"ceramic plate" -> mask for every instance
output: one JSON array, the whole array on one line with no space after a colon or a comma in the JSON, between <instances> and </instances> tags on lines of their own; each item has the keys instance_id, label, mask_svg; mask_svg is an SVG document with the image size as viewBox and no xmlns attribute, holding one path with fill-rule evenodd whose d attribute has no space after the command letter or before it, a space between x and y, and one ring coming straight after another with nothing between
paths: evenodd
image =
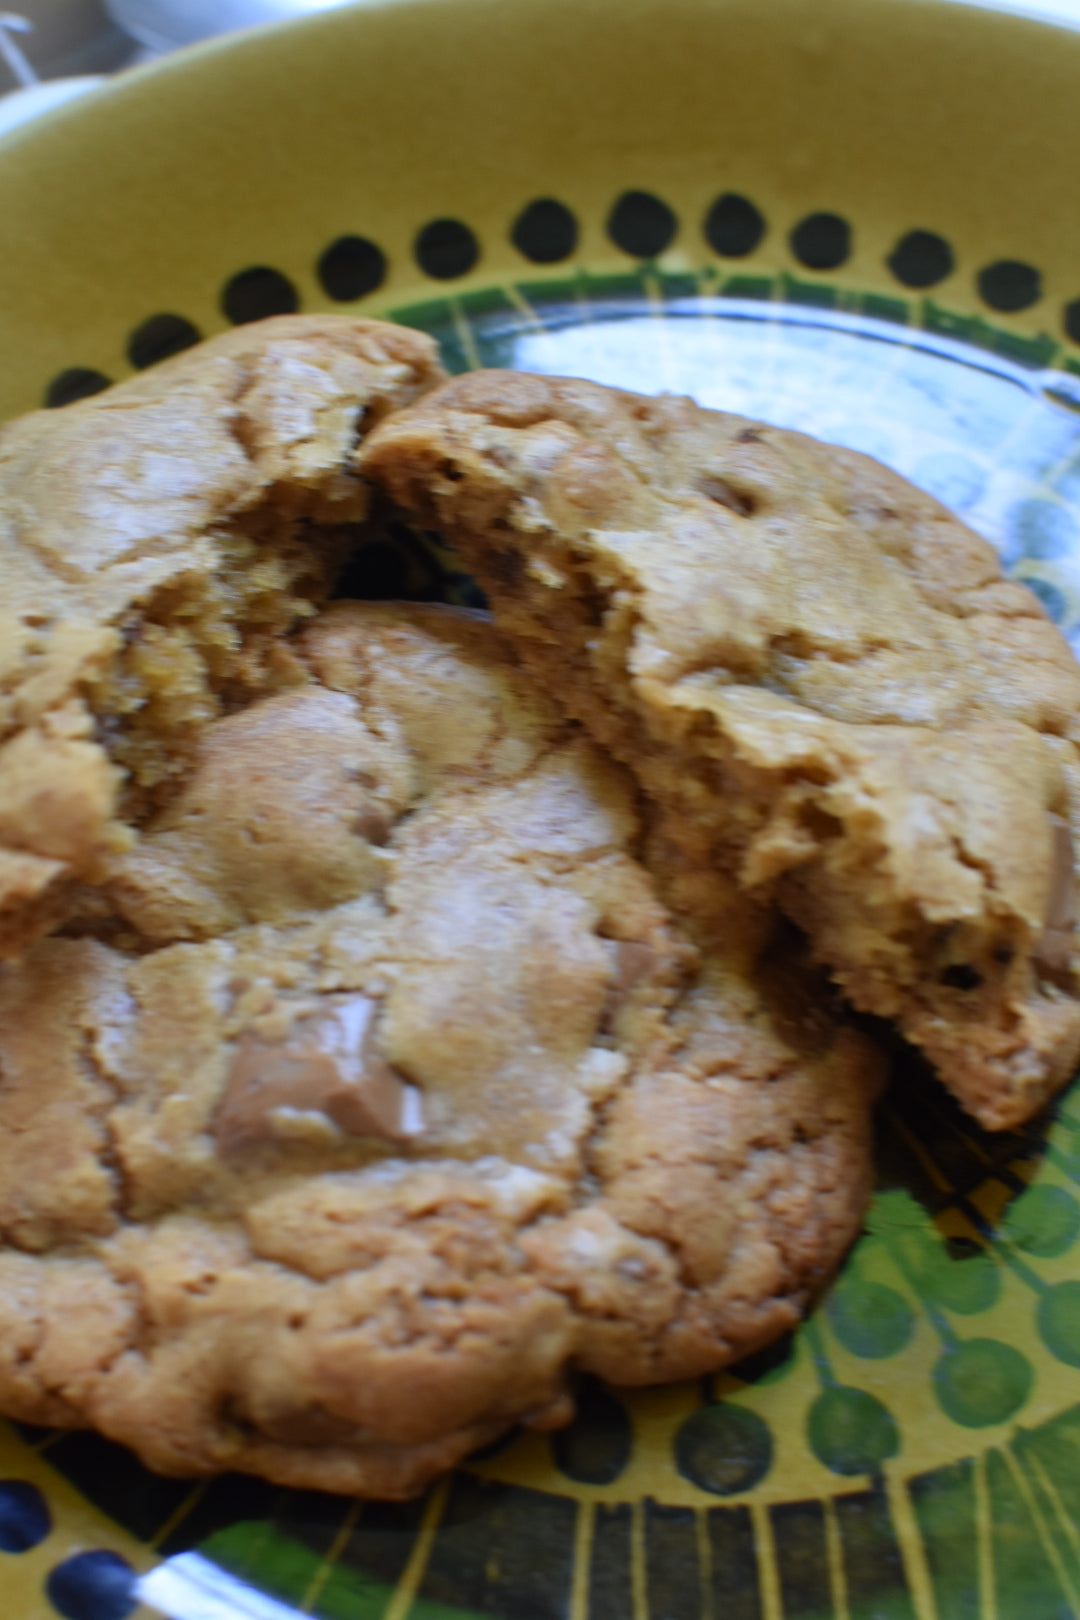
<instances>
[{"instance_id":1,"label":"ceramic plate","mask_svg":"<svg viewBox=\"0 0 1080 1620\"><path fill-rule=\"evenodd\" d=\"M1080 135L1080 34L930 0L480 0L395 0L245 37L164 63L0 146L0 414L74 401L227 325L297 308L387 314L438 334L451 369L508 364L693 395L872 452L941 497L994 542L1080 647L1080 212L1074 200ZM307 1614L344 1620L1051 1620L1080 1614L1080 1089L1024 1134L981 1135L930 1080L917 1076L881 1110L878 1191L864 1234L830 1296L796 1336L714 1380L626 1395L585 1387L575 1425L554 1437L516 1436L405 1507L288 1493L237 1476L196 1485L149 1476L123 1451L89 1436L0 1428L0 1611L11 1620L125 1620L145 1599L184 1619ZM468 596L469 585L440 558L368 557L372 593Z\"/></svg>"}]
</instances>

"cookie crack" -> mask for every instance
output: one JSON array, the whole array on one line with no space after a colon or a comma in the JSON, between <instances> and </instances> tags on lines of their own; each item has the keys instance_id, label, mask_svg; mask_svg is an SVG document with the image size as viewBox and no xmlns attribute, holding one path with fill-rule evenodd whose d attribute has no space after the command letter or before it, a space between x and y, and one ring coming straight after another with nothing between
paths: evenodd
<instances>
[{"instance_id":1,"label":"cookie crack","mask_svg":"<svg viewBox=\"0 0 1080 1620\"><path fill-rule=\"evenodd\" d=\"M113 1119L113 1110L123 1099L123 1091L120 1085L99 1060L95 1048L95 1031L84 1023L80 1028L78 1059L80 1067L98 1089L108 1094L102 1097L101 1107L93 1112L103 1138L96 1157L106 1172L113 1190L112 1213L127 1223L132 1199L130 1180L123 1158Z\"/></svg>"}]
</instances>

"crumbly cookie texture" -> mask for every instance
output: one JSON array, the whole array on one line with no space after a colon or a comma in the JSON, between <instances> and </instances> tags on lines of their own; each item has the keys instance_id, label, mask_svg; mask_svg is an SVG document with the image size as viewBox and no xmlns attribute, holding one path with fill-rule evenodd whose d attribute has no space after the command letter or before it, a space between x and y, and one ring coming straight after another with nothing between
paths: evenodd
<instances>
[{"instance_id":1,"label":"crumbly cookie texture","mask_svg":"<svg viewBox=\"0 0 1080 1620\"><path fill-rule=\"evenodd\" d=\"M195 1475L240 1468L295 1486L403 1497L514 1422L553 1427L569 1419L572 1368L629 1384L707 1373L792 1327L855 1235L869 1190L868 1116L881 1062L865 1038L832 1018L765 915L724 879L687 866L674 823L643 829L630 780L532 689L479 615L338 604L306 629L296 652L308 680L203 728L183 787L131 851L117 855L78 922L0 971L0 1409L35 1423L95 1426L165 1472Z\"/></svg>"},{"instance_id":2,"label":"crumbly cookie texture","mask_svg":"<svg viewBox=\"0 0 1080 1620\"><path fill-rule=\"evenodd\" d=\"M528 664L598 740L633 767L647 794L677 813L688 853L699 863L717 859L752 894L777 901L796 920L856 1007L895 1021L984 1127L1005 1128L1030 1117L1073 1072L1080 1049L1073 841L1080 830L1080 668L1029 590L1003 579L995 551L934 501L868 458L675 398L646 399L582 382L490 372L457 379L378 431L360 453L359 468L426 524L440 527L490 595L499 623Z\"/></svg>"},{"instance_id":3,"label":"crumbly cookie texture","mask_svg":"<svg viewBox=\"0 0 1080 1620\"><path fill-rule=\"evenodd\" d=\"M281 638L323 596L353 526L367 513L368 491L349 463L357 438L390 410L414 399L442 376L431 340L402 328L341 317L287 317L240 328L83 403L22 418L0 431L0 953L9 956L64 918L74 878L94 878L103 860L129 839L128 823L184 765L194 737L228 703L300 678Z\"/></svg>"}]
</instances>

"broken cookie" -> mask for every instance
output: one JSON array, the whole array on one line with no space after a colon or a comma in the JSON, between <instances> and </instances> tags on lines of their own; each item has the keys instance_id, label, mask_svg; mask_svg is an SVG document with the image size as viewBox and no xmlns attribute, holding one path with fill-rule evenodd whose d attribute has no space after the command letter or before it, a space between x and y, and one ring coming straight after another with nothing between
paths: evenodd
<instances>
[{"instance_id":1,"label":"broken cookie","mask_svg":"<svg viewBox=\"0 0 1080 1620\"><path fill-rule=\"evenodd\" d=\"M724 879L688 864L675 825L642 811L631 782L533 689L484 619L449 609L337 605L312 621L293 646L302 684L202 726L173 800L148 820L134 848L103 859L99 886L64 929L0 970L0 1409L28 1422L97 1428L164 1472L198 1476L236 1468L302 1488L402 1497L518 1421L543 1429L568 1421L575 1368L628 1385L708 1373L789 1330L833 1272L858 1228L869 1190L869 1112L882 1070L876 1050L814 993L774 921Z\"/></svg>"},{"instance_id":2,"label":"broken cookie","mask_svg":"<svg viewBox=\"0 0 1080 1620\"><path fill-rule=\"evenodd\" d=\"M233 330L81 404L23 417L0 431L0 955L12 955L67 917L75 879L96 880L106 859L130 843L130 829L186 769L194 739L209 721L256 694L293 685L301 678L283 636L323 599L368 507L369 492L349 460L359 437L390 411L414 399L442 376L431 339L383 323L328 317L284 317Z\"/></svg>"},{"instance_id":3,"label":"broken cookie","mask_svg":"<svg viewBox=\"0 0 1080 1620\"><path fill-rule=\"evenodd\" d=\"M667 810L688 860L729 872L747 893L790 914L856 1007L892 1021L928 1055L959 1099L988 1129L1015 1126L1036 1111L1073 1073L1080 1050L1074 842L1080 830L1080 667L1031 592L1003 578L995 551L933 500L868 458L672 397L644 398L582 382L491 371L457 379L382 426L360 451L356 465L418 523L441 531L490 595L498 623L524 661L599 742L632 767L648 797Z\"/></svg>"}]
</instances>

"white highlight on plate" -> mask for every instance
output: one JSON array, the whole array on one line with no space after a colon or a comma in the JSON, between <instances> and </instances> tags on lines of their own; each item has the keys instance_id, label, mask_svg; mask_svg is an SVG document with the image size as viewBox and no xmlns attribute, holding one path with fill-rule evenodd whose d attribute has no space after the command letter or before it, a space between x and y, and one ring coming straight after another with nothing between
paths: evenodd
<instances>
[{"instance_id":1,"label":"white highlight on plate","mask_svg":"<svg viewBox=\"0 0 1080 1620\"><path fill-rule=\"evenodd\" d=\"M267 23L278 22L341 6L350 0L106 0L106 8L113 20L133 38L155 51L166 52L213 36Z\"/></svg>"},{"instance_id":2,"label":"white highlight on plate","mask_svg":"<svg viewBox=\"0 0 1080 1620\"><path fill-rule=\"evenodd\" d=\"M585 305L544 306L541 324L498 317L476 322L482 354L489 349L498 363L541 374L575 376L648 394L686 393L701 404L763 420L871 455L936 496L997 547L1007 568L1042 596L1080 655L1080 377L1032 367L931 331L845 313L760 301L699 297L652 307L643 300L592 301Z\"/></svg>"},{"instance_id":3,"label":"white highlight on plate","mask_svg":"<svg viewBox=\"0 0 1080 1620\"><path fill-rule=\"evenodd\" d=\"M1003 11L1035 20L1075 28L1080 27L1080 0L952 0L952 3L963 4L989 10Z\"/></svg>"},{"instance_id":4,"label":"white highlight on plate","mask_svg":"<svg viewBox=\"0 0 1080 1620\"><path fill-rule=\"evenodd\" d=\"M197 1553L184 1553L168 1560L136 1583L136 1594L142 1603L173 1620L305 1620L299 1610L262 1594L241 1580L227 1573Z\"/></svg>"}]
</instances>

